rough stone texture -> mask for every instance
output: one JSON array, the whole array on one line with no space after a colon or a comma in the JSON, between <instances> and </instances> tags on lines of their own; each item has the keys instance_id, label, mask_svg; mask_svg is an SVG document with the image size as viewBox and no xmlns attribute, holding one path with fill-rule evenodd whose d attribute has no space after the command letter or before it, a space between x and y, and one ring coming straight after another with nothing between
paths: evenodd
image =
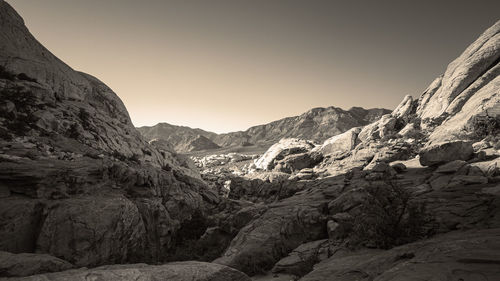
<instances>
[{"instance_id":1,"label":"rough stone texture","mask_svg":"<svg viewBox=\"0 0 500 281\"><path fill-rule=\"evenodd\" d=\"M357 127L352 129L351 129L344 133L332 137L328 139L319 147L316 149L324 155L327 155L340 153L344 153L352 150L356 145L357 137L362 128Z\"/></svg>"},{"instance_id":2,"label":"rough stone texture","mask_svg":"<svg viewBox=\"0 0 500 281\"><path fill-rule=\"evenodd\" d=\"M405 245L386 251L361 251L348 254L336 255L316 265L313 271L305 276L300 280L307 281L340 280L431 280L496 280L500 274L498 263L500 259L500 229L495 229L463 232L459 231L443 235L430 239Z\"/></svg>"},{"instance_id":3,"label":"rough stone texture","mask_svg":"<svg viewBox=\"0 0 500 281\"><path fill-rule=\"evenodd\" d=\"M0 250L14 253L27 252L45 253L64 258L79 266L91 266L120 262L160 262L166 260L166 254L175 250L179 236L196 214L203 221L221 200L200 178L184 159L165 146L156 146L145 141L133 126L122 102L114 92L94 77L73 70L45 49L29 32L20 16L4 1L0 1L0 95L1 105L4 110L0 111L0 240Z\"/></svg>"},{"instance_id":4,"label":"rough stone texture","mask_svg":"<svg viewBox=\"0 0 500 281\"><path fill-rule=\"evenodd\" d=\"M255 161L256 168L263 170L272 170L275 166L275 161L281 160L287 156L293 154L308 152L315 146L312 142L304 140L297 139L291 138L287 138L281 140L277 143L270 147L260 158Z\"/></svg>"},{"instance_id":5,"label":"rough stone texture","mask_svg":"<svg viewBox=\"0 0 500 281\"><path fill-rule=\"evenodd\" d=\"M450 63L442 77L436 79L429 87L420 98L416 114L422 119L422 126L427 127L437 126L430 136L430 142L436 142L454 139L466 129L468 123L474 115L485 115L498 116L498 105L500 101L500 79L498 75L500 71L499 59L500 55L500 20L487 30L456 59Z\"/></svg>"},{"instance_id":6,"label":"rough stone texture","mask_svg":"<svg viewBox=\"0 0 500 281\"><path fill-rule=\"evenodd\" d=\"M89 266L107 263L122 263L128 260L133 260L133 256L139 256L144 249L143 240L145 229L137 207L130 201L124 198L117 197L99 198L86 197L61 200L53 206L48 207L46 218L37 240L37 247L39 251L51 254L71 262L78 266Z\"/></svg>"},{"instance_id":7,"label":"rough stone texture","mask_svg":"<svg viewBox=\"0 0 500 281\"><path fill-rule=\"evenodd\" d=\"M400 118L404 118L408 116L411 113L413 105L413 97L410 95L406 95L403 99L403 101L395 108L391 114L393 117Z\"/></svg>"},{"instance_id":8,"label":"rough stone texture","mask_svg":"<svg viewBox=\"0 0 500 281\"><path fill-rule=\"evenodd\" d=\"M250 281L250 278L244 274L234 269L224 266L216 264L199 262L176 262L163 265L155 265L137 264L104 266L92 269L81 269L65 271L56 273L35 275L28 277L12 279L12 280L33 281L64 281L62 280L86 281L90 279L97 281L115 281L130 280L153 281L159 280L186 281Z\"/></svg>"},{"instance_id":9,"label":"rough stone texture","mask_svg":"<svg viewBox=\"0 0 500 281\"><path fill-rule=\"evenodd\" d=\"M473 156L473 150L471 142L457 141L451 141L453 142L448 142L436 144L427 147L421 150L419 154L420 158L419 157L420 163L424 166L432 166L441 164L456 160L463 160L465 161L471 159Z\"/></svg>"},{"instance_id":10,"label":"rough stone texture","mask_svg":"<svg viewBox=\"0 0 500 281\"><path fill-rule=\"evenodd\" d=\"M316 241L305 243L296 248L287 256L276 263L272 270L273 273L286 273L291 274L297 276L302 276L309 272L313 269L313 265L320 261L322 257L323 258L328 258L328 252L322 254L321 250L328 250L328 240L325 239Z\"/></svg>"},{"instance_id":11,"label":"rough stone texture","mask_svg":"<svg viewBox=\"0 0 500 281\"><path fill-rule=\"evenodd\" d=\"M276 262L302 243L315 240L326 238L326 219L323 213L324 203L316 201L312 198L308 198L307 202L302 201L303 198L295 198L290 201L286 200L271 207L264 214L244 227L237 235L221 258L215 260L214 262L230 266L251 275L264 272L272 268Z\"/></svg>"},{"instance_id":12,"label":"rough stone texture","mask_svg":"<svg viewBox=\"0 0 500 281\"><path fill-rule=\"evenodd\" d=\"M64 260L45 254L29 254L31 253L14 254L0 251L0 277L19 277L51 272L55 272L67 270L73 268L73 265Z\"/></svg>"},{"instance_id":13,"label":"rough stone texture","mask_svg":"<svg viewBox=\"0 0 500 281\"><path fill-rule=\"evenodd\" d=\"M35 248L35 243L38 233L38 229L41 223L41 218L43 206L38 201L11 197L9 198L2 198L0 206L0 249L6 251L14 253L33 252Z\"/></svg>"}]
</instances>

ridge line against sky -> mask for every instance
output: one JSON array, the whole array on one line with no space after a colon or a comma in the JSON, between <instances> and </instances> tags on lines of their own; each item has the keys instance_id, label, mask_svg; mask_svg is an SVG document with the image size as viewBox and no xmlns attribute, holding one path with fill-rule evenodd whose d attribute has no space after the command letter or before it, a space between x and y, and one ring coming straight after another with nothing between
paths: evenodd
<instances>
[{"instance_id":1,"label":"ridge line against sky","mask_svg":"<svg viewBox=\"0 0 500 281\"><path fill-rule=\"evenodd\" d=\"M483 32L498 19L499 1L482 0L474 1L339 1L314 0L308 1L283 0L267 1L211 0L149 0L145 1L115 0L100 1L54 0L37 1L25 0L6 0L20 13L29 29L44 46L73 68L94 75L112 88L124 102L135 126L154 125L161 122L199 128L218 133L241 131L253 126L304 113L312 108L333 106L348 109L355 106L367 108L394 108L407 93L417 98L433 79L444 72L446 66Z\"/></svg>"}]
</instances>

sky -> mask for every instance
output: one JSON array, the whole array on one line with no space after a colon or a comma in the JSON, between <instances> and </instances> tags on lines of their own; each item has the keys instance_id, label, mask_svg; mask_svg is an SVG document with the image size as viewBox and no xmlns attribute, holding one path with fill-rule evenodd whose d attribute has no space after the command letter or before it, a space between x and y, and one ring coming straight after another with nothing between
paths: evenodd
<instances>
[{"instance_id":1,"label":"sky","mask_svg":"<svg viewBox=\"0 0 500 281\"><path fill-rule=\"evenodd\" d=\"M418 97L433 79L444 72L448 64L455 58L487 28L499 20L500 1L486 0L418 0L365 1L287 0L133 0L7 0L23 17L28 28L43 45L73 68L96 76L114 90L124 102L135 126L153 125L162 122L199 128L219 133L240 130L286 117L300 114L314 107L334 106L348 109L353 106L395 108L406 94Z\"/></svg>"}]
</instances>

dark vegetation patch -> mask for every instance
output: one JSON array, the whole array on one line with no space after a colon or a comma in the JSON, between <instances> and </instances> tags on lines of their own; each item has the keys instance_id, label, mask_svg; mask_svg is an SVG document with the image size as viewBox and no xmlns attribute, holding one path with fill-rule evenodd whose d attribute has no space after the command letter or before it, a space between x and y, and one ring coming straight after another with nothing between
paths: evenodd
<instances>
[{"instance_id":1,"label":"dark vegetation patch","mask_svg":"<svg viewBox=\"0 0 500 281\"><path fill-rule=\"evenodd\" d=\"M429 234L424 225L430 221L430 217L427 213L424 205L413 200L411 193L403 188L395 185L384 187L372 188L367 191L370 195L368 200L364 201L361 207L362 214L357 216L354 222L351 243L355 246L362 246L374 248L388 249L400 245L410 243L425 237Z\"/></svg>"}]
</instances>

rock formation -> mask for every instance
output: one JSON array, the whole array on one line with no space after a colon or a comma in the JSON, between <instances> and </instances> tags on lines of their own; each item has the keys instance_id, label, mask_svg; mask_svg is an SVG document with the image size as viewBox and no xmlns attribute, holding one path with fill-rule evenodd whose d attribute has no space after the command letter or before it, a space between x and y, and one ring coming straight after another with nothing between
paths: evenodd
<instances>
[{"instance_id":1,"label":"rock formation","mask_svg":"<svg viewBox=\"0 0 500 281\"><path fill-rule=\"evenodd\" d=\"M0 1L0 151L0 250L12 253L39 253L54 257L16 256L9 261L16 259L25 260L26 272L37 273L42 271L31 270L31 263L42 263L40 270L49 271L67 269L69 264L77 267L130 262L160 262L173 259L172 254L184 238L183 232L192 227L193 222L205 218L219 201L218 195L206 185L185 159L171 151L166 144L148 143L133 126L125 107L116 94L104 84L90 75L75 71L54 56L29 33L21 17L4 1ZM11 274L17 270L9 268L3 274Z\"/></svg>"}]
</instances>

